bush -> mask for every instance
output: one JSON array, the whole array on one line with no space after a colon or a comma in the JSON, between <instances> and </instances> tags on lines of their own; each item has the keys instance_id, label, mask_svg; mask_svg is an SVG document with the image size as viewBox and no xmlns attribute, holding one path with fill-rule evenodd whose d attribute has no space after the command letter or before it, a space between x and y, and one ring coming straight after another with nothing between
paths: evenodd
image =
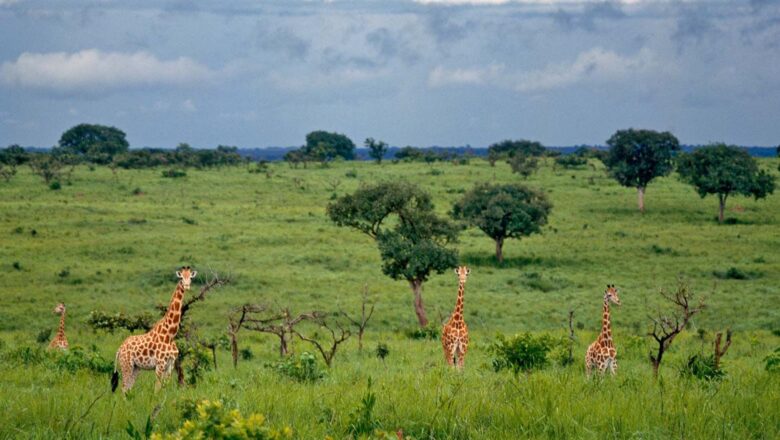
<instances>
[{"instance_id":1,"label":"bush","mask_svg":"<svg viewBox=\"0 0 780 440\"><path fill-rule=\"evenodd\" d=\"M508 339L500 334L496 337L499 339L488 348L495 356L491 363L496 372L506 369L511 369L515 375L521 371L529 372L535 369L541 369L548 365L547 355L555 348L560 345L560 341L555 339L548 335L533 336L529 333L523 333Z\"/></svg>"},{"instance_id":2,"label":"bush","mask_svg":"<svg viewBox=\"0 0 780 440\"><path fill-rule=\"evenodd\" d=\"M94 330L105 330L111 333L120 328L130 330L128 331L142 330L149 331L156 320L152 315L145 313L134 316L129 316L122 313L108 314L102 311L91 311L87 323Z\"/></svg>"},{"instance_id":3,"label":"bush","mask_svg":"<svg viewBox=\"0 0 780 440\"><path fill-rule=\"evenodd\" d=\"M411 339L418 340L434 340L438 339L440 335L440 331L439 327L435 324L431 323L425 327L417 327L405 330L404 332L407 337Z\"/></svg>"},{"instance_id":4,"label":"bush","mask_svg":"<svg viewBox=\"0 0 780 440\"><path fill-rule=\"evenodd\" d=\"M273 369L278 373L293 379L299 382L315 382L325 377L325 373L318 364L314 355L308 352L304 352L296 359L293 355L273 364L267 364L267 366Z\"/></svg>"},{"instance_id":5,"label":"bush","mask_svg":"<svg viewBox=\"0 0 780 440\"><path fill-rule=\"evenodd\" d=\"M169 169L168 170L164 170L162 173L162 177L167 178L179 178L186 177L187 174L185 170Z\"/></svg>"},{"instance_id":6,"label":"bush","mask_svg":"<svg viewBox=\"0 0 780 440\"><path fill-rule=\"evenodd\" d=\"M58 181L54 181L49 184L49 188L52 190L60 190L61 188L61 183Z\"/></svg>"},{"instance_id":7,"label":"bush","mask_svg":"<svg viewBox=\"0 0 780 440\"><path fill-rule=\"evenodd\" d=\"M349 418L347 431L351 438L363 438L364 436L373 432L380 427L380 423L374 417L373 412L376 402L376 395L371 391L372 382L369 376L367 389L358 406L349 414Z\"/></svg>"},{"instance_id":8,"label":"bush","mask_svg":"<svg viewBox=\"0 0 780 440\"><path fill-rule=\"evenodd\" d=\"M744 271L735 267L731 267L725 271L713 271L713 275L718 278L722 279L745 280L759 278L763 275L759 272L751 271Z\"/></svg>"},{"instance_id":9,"label":"bush","mask_svg":"<svg viewBox=\"0 0 780 440\"><path fill-rule=\"evenodd\" d=\"M376 356L384 362L384 359L388 356L389 352L389 348L388 348L387 344L383 343L379 342L376 347L375 352Z\"/></svg>"},{"instance_id":10,"label":"bush","mask_svg":"<svg viewBox=\"0 0 780 440\"><path fill-rule=\"evenodd\" d=\"M52 331L51 327L40 331L36 336L36 340L39 344L43 344L48 342L50 338Z\"/></svg>"},{"instance_id":11,"label":"bush","mask_svg":"<svg viewBox=\"0 0 780 440\"><path fill-rule=\"evenodd\" d=\"M776 373L780 372L780 347L778 347L768 357L764 358L766 371L770 372L774 372Z\"/></svg>"},{"instance_id":12,"label":"bush","mask_svg":"<svg viewBox=\"0 0 780 440\"><path fill-rule=\"evenodd\" d=\"M353 169L352 170L348 170L345 174L345 177L350 178L357 178L357 171Z\"/></svg>"},{"instance_id":13,"label":"bush","mask_svg":"<svg viewBox=\"0 0 780 440\"><path fill-rule=\"evenodd\" d=\"M587 158L573 154L569 154L567 155L563 155L556 158L555 161L556 164L568 169L573 168L581 167L587 164Z\"/></svg>"},{"instance_id":14,"label":"bush","mask_svg":"<svg viewBox=\"0 0 780 440\"><path fill-rule=\"evenodd\" d=\"M113 361L105 359L98 353L95 346L91 347L89 352L80 347L76 346L66 351L53 352L53 365L58 369L74 373L81 369L85 369L97 373L107 373L112 372L114 367Z\"/></svg>"},{"instance_id":15,"label":"bush","mask_svg":"<svg viewBox=\"0 0 780 440\"><path fill-rule=\"evenodd\" d=\"M713 355L707 356L699 354L695 354L689 357L688 361L681 367L680 372L681 376L689 378L695 378L703 380L718 380L722 379L725 373L720 367L715 365L715 359Z\"/></svg>"},{"instance_id":16,"label":"bush","mask_svg":"<svg viewBox=\"0 0 780 440\"><path fill-rule=\"evenodd\" d=\"M246 347L239 350L239 354L240 354L242 360L250 360L254 358L254 354L250 347Z\"/></svg>"},{"instance_id":17,"label":"bush","mask_svg":"<svg viewBox=\"0 0 780 440\"><path fill-rule=\"evenodd\" d=\"M222 401L215 401L203 400L198 402L192 418L187 418L182 425L176 432L163 434L153 433L151 438L157 440L200 439L254 439L258 440L271 439L292 438L292 429L286 427L279 430L265 426L265 416L256 413L244 418L238 410L226 410Z\"/></svg>"}]
</instances>

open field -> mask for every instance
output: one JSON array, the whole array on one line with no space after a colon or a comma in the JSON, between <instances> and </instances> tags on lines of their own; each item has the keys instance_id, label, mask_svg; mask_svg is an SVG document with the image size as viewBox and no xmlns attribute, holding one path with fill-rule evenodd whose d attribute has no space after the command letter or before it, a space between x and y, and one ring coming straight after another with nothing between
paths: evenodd
<instances>
[{"instance_id":1,"label":"open field","mask_svg":"<svg viewBox=\"0 0 780 440\"><path fill-rule=\"evenodd\" d=\"M377 302L362 354L353 339L341 348L326 378L314 384L298 384L263 366L278 359L275 338L244 332L240 344L251 347L256 356L232 370L229 351L218 350L219 370L207 372L198 386L179 389L172 384L154 395L154 374L143 372L128 399L108 394L89 405L108 388L108 376L81 371L74 373L8 360L0 361L0 438L125 438L128 421L139 427L159 404L154 430L171 431L181 424L182 402L188 399L221 399L245 413L263 412L274 426L291 426L299 438L345 437L350 413L356 409L370 376L377 399L375 416L384 430L400 428L416 438L780 438L780 375L765 372L763 358L780 344L780 297L780 194L760 201L739 197L729 198L727 216L735 224L717 225L717 198L702 199L673 176L657 180L648 187L644 216L636 210L636 193L607 178L599 161L577 170L553 169L551 160L525 183L547 191L554 207L543 234L505 244L505 264L493 263L494 242L473 228L460 234L460 261L473 269L466 288L465 316L473 336L465 373L459 374L444 368L439 341L408 340L402 330L416 326L409 285L383 276L375 243L359 232L334 226L324 214L333 193L352 193L361 183L395 179L414 182L431 192L438 211L445 214L459 196L478 182L518 182L506 164L472 160L469 165L338 162L327 168L292 169L281 163L271 164L271 178L240 167L197 171L178 179L161 178L161 170L119 171L115 177L108 168L76 168L71 184L53 192L24 167L10 183L0 182L0 266L3 306L0 310L0 353L36 343L36 334L58 324L51 311L59 300L68 305L67 331L71 346L95 347L108 360L128 333L95 333L85 324L90 311L154 312L154 306L169 301L176 268L189 263L207 277L210 269L233 278L232 284L213 292L190 313L204 335L224 335L229 309L247 302L289 306L295 313L315 309L357 311L365 283ZM568 310L574 310L578 331L574 366L552 368L519 377L491 371L488 348L496 333L541 332L564 335ZM662 379L654 383L648 361L647 314L656 309L658 288L674 289L680 277L707 299L708 307L673 345L661 368ZM586 381L581 360L585 349L599 330L603 289L608 282L620 287L622 305L611 312L620 365L618 377ZM734 344L724 359L726 378L717 384L680 378L677 371L684 359L703 348L709 353L713 332L734 328ZM423 289L429 317L436 322L448 316L455 302L457 279L450 272L433 276ZM386 342L391 353L383 363L371 354L377 342ZM734 267L749 279L722 279L716 275ZM777 159L761 159L762 166L776 171ZM303 342L295 341L296 352L310 349Z\"/></svg>"}]
</instances>

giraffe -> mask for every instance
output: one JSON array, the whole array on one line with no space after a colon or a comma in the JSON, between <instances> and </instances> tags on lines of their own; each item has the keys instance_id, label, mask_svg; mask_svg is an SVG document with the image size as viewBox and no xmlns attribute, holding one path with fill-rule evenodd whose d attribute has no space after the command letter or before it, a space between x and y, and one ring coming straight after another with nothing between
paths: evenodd
<instances>
[{"instance_id":1,"label":"giraffe","mask_svg":"<svg viewBox=\"0 0 780 440\"><path fill-rule=\"evenodd\" d=\"M612 375L616 374L617 365L616 356L616 349L612 340L610 318L609 303L612 302L620 307L620 301L618 295L618 291L615 286L608 284L604 296L602 323L602 330L596 341L589 346L586 353L585 360L586 373L589 377L592 369L595 368L601 373L609 369Z\"/></svg>"},{"instance_id":2,"label":"giraffe","mask_svg":"<svg viewBox=\"0 0 780 440\"><path fill-rule=\"evenodd\" d=\"M150 370L154 369L157 377L155 390L159 390L162 386L162 381L169 376L179 352L174 340L179 328L181 316L182 301L185 291L190 289L191 279L197 275L197 271L191 270L190 266L185 266L175 273L179 279L164 317L157 322L148 333L137 335L127 337L117 351L115 359L115 370L111 380L113 392L118 384L118 376L117 367L121 368L122 376L122 390L124 394L132 388L139 370Z\"/></svg>"},{"instance_id":3,"label":"giraffe","mask_svg":"<svg viewBox=\"0 0 780 440\"><path fill-rule=\"evenodd\" d=\"M463 368L466 354L469 342L468 329L463 317L463 298L466 280L470 272L469 268L465 266L460 266L455 271L458 277L459 282L457 299L455 308L449 320L444 326L442 330L442 342L445 359L448 365L454 366L459 369Z\"/></svg>"},{"instance_id":4,"label":"giraffe","mask_svg":"<svg viewBox=\"0 0 780 440\"><path fill-rule=\"evenodd\" d=\"M54 349L67 350L69 346L65 332L65 324L66 308L64 303L59 303L52 312L60 315L60 323L57 332L55 336L50 343L48 347L50 349Z\"/></svg>"}]
</instances>

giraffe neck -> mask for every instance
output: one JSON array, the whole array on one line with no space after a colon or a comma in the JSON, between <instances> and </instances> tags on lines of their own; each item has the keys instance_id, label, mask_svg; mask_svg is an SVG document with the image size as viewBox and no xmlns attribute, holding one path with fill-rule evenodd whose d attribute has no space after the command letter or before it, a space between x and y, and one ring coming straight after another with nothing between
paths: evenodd
<instances>
[{"instance_id":1,"label":"giraffe neck","mask_svg":"<svg viewBox=\"0 0 780 440\"><path fill-rule=\"evenodd\" d=\"M610 315L609 308L609 299L605 298L603 306L602 325L601 334L600 332L599 340L605 341L611 345L612 340L611 331Z\"/></svg>"},{"instance_id":2,"label":"giraffe neck","mask_svg":"<svg viewBox=\"0 0 780 440\"><path fill-rule=\"evenodd\" d=\"M464 298L465 282L459 280L458 294L456 303L454 311L451 318L455 321L459 321L463 320L463 304Z\"/></svg>"},{"instance_id":3,"label":"giraffe neck","mask_svg":"<svg viewBox=\"0 0 780 440\"><path fill-rule=\"evenodd\" d=\"M169 305L165 315L157 324L154 329L155 332L161 334L165 342L171 342L175 337L178 331L181 317L182 302L184 294L184 288L182 282L179 281L174 291Z\"/></svg>"},{"instance_id":4,"label":"giraffe neck","mask_svg":"<svg viewBox=\"0 0 780 440\"><path fill-rule=\"evenodd\" d=\"M65 337L65 322L66 312L64 309L61 315L60 321L57 333L57 339L61 339Z\"/></svg>"}]
</instances>

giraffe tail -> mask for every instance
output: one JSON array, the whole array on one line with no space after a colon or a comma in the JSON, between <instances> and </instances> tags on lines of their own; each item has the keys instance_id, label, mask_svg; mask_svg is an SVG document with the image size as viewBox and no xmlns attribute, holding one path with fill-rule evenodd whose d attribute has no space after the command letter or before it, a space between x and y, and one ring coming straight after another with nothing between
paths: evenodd
<instances>
[{"instance_id":1,"label":"giraffe tail","mask_svg":"<svg viewBox=\"0 0 780 440\"><path fill-rule=\"evenodd\" d=\"M111 389L112 393L115 392L116 388L118 387L119 379L119 375L117 369L119 350L118 350L115 357L115 368L111 378Z\"/></svg>"}]
</instances>

